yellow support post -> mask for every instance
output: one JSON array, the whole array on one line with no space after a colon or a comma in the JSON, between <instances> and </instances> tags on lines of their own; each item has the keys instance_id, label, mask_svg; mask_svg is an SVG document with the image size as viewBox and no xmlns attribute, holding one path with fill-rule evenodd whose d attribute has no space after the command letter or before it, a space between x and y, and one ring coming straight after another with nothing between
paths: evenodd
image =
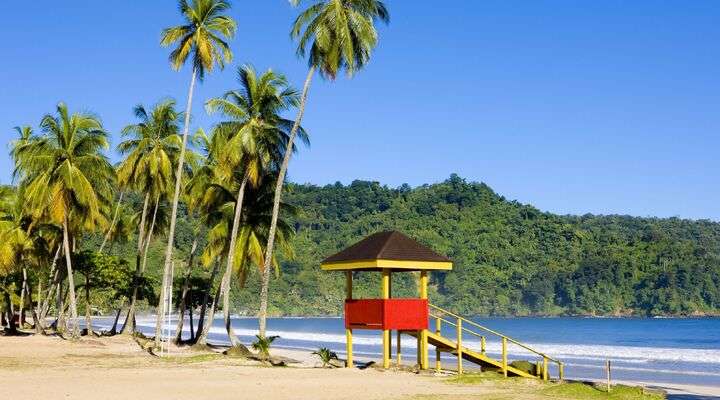
<instances>
[{"instance_id":1,"label":"yellow support post","mask_svg":"<svg viewBox=\"0 0 720 400\"><path fill-rule=\"evenodd\" d=\"M463 372L463 366L462 361L463 361L462 338L462 319L458 318L457 321L457 365L458 375L461 375Z\"/></svg>"},{"instance_id":2,"label":"yellow support post","mask_svg":"<svg viewBox=\"0 0 720 400\"><path fill-rule=\"evenodd\" d=\"M399 329L397 332L397 366L400 367L401 367L402 363L401 352L401 332Z\"/></svg>"},{"instance_id":3,"label":"yellow support post","mask_svg":"<svg viewBox=\"0 0 720 400\"><path fill-rule=\"evenodd\" d=\"M436 346L436 359L435 368L437 373L441 373L441 353L440 348ZM435 318L436 324L435 331L436 335L440 336L441 334L442 320L438 317Z\"/></svg>"},{"instance_id":4,"label":"yellow support post","mask_svg":"<svg viewBox=\"0 0 720 400\"><path fill-rule=\"evenodd\" d=\"M508 377L508 372L507 368L508 364L507 353L507 337L502 336L502 369L504 377Z\"/></svg>"},{"instance_id":5,"label":"yellow support post","mask_svg":"<svg viewBox=\"0 0 720 400\"><path fill-rule=\"evenodd\" d=\"M349 368L353 367L353 358L352 337L352 329L346 329L346 352L347 354L346 367Z\"/></svg>"},{"instance_id":6,"label":"yellow support post","mask_svg":"<svg viewBox=\"0 0 720 400\"><path fill-rule=\"evenodd\" d=\"M486 340L485 336L481 336L481 353L484 354L486 353Z\"/></svg>"},{"instance_id":7,"label":"yellow support post","mask_svg":"<svg viewBox=\"0 0 720 400\"><path fill-rule=\"evenodd\" d=\"M428 369L429 359L429 353L427 333L427 329L423 329L421 332L421 345L422 349L421 354L421 364L420 366L422 370ZM420 276L420 299L428 299L428 276L427 271L421 271Z\"/></svg>"},{"instance_id":8,"label":"yellow support post","mask_svg":"<svg viewBox=\"0 0 720 400\"><path fill-rule=\"evenodd\" d=\"M563 382L564 378L564 366L562 362L560 362L558 363L559 375L559 381L562 382Z\"/></svg>"},{"instance_id":9,"label":"yellow support post","mask_svg":"<svg viewBox=\"0 0 720 400\"><path fill-rule=\"evenodd\" d=\"M544 381L548 381L549 378L548 373L548 359L547 357L543 357L543 379Z\"/></svg>"},{"instance_id":10,"label":"yellow support post","mask_svg":"<svg viewBox=\"0 0 720 400\"><path fill-rule=\"evenodd\" d=\"M346 367L349 368L353 366L353 358L352 335L352 329L346 329L346 355L347 353ZM353 294L353 280L352 271L346 271L346 299L351 301Z\"/></svg>"},{"instance_id":11,"label":"yellow support post","mask_svg":"<svg viewBox=\"0 0 720 400\"><path fill-rule=\"evenodd\" d=\"M386 329L383 332L383 368L388 369L390 366L390 348L391 344L390 331ZM390 295L390 270L386 269L382 269L382 299L389 299Z\"/></svg>"},{"instance_id":12,"label":"yellow support post","mask_svg":"<svg viewBox=\"0 0 720 400\"><path fill-rule=\"evenodd\" d=\"M541 361L537 360L539 361L536 361L535 372L536 370L536 375L538 378L542 377L542 368Z\"/></svg>"}]
</instances>

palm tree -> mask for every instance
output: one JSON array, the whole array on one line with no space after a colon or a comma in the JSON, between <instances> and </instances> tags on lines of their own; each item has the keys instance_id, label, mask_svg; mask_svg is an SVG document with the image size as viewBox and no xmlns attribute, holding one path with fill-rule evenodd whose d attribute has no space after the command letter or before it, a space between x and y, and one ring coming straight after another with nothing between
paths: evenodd
<instances>
[{"instance_id":1,"label":"palm tree","mask_svg":"<svg viewBox=\"0 0 720 400\"><path fill-rule=\"evenodd\" d=\"M144 202L138 229L138 238L136 258L136 270L127 318L122 330L123 333L134 332L134 316L138 292L148 245L153 232L160 201L169 191L174 178L174 168L178 165L182 144L179 134L179 121L182 115L175 110L176 101L168 99L158 102L149 113L143 105L138 105L132 110L139 122L126 126L122 131L122 135L128 139L118 145L119 154L127 156L118 167L118 181L121 188L131 188L144 195ZM154 204L152 223L146 235L148 206L151 199Z\"/></svg>"},{"instance_id":2,"label":"palm tree","mask_svg":"<svg viewBox=\"0 0 720 400\"><path fill-rule=\"evenodd\" d=\"M235 187L233 214L227 249L226 268L221 285L225 324L232 346L240 345L232 330L230 318L229 292L232 272L242 261L236 259L236 243L243 207L243 200L247 184L256 188L262 175L267 171L277 166L282 158L293 122L281 117L280 113L298 105L298 93L290 87L285 77L270 70L258 76L253 67L248 64L238 68L238 80L241 85L240 89L227 92L222 97L209 100L206 106L209 114L220 112L226 119L215 126L213 137L220 138L226 143L221 152L215 155L218 161L215 175L228 187ZM300 136L303 141L308 142L307 134L301 129Z\"/></svg>"},{"instance_id":3,"label":"palm tree","mask_svg":"<svg viewBox=\"0 0 720 400\"><path fill-rule=\"evenodd\" d=\"M17 160L16 171L22 178L22 185L25 185L26 204L35 220L44 214L52 222L61 225L63 230L63 243L69 288L71 316L75 322L72 332L73 337L78 337L77 311L75 289L71 260L70 236L79 234L79 229L92 230L108 222L102 212L111 201L115 176L114 170L101 151L108 148L107 134L98 118L87 113L78 113L70 114L65 103L59 103L55 115L45 115L40 124L43 134L29 146Z\"/></svg>"},{"instance_id":4,"label":"palm tree","mask_svg":"<svg viewBox=\"0 0 720 400\"><path fill-rule=\"evenodd\" d=\"M341 70L345 70L348 76L352 76L369 62L372 50L376 47L378 38L375 26L376 21L389 22L389 13L383 2L378 0L318 0L296 18L291 31L291 37L299 40L297 51L298 56L308 56L309 70L304 84L297 116L289 137L288 148L292 147L304 114L308 92L315 70L319 70L320 75L333 81ZM286 152L279 170L272 217L267 246L261 286L259 316L259 335L265 337L269 282L269 264L272 258L276 226L284 181L290 159L291 153ZM291 0L292 5L298 5L301 0Z\"/></svg>"},{"instance_id":5,"label":"palm tree","mask_svg":"<svg viewBox=\"0 0 720 400\"><path fill-rule=\"evenodd\" d=\"M179 9L185 20L186 24L165 29L162 33L161 45L166 47L176 43L179 45L170 53L169 60L174 70L179 70L185 63L188 57L192 55L192 71L184 122L182 145L178 163L173 196L171 217L164 266L163 283L157 313L157 318L155 336L155 346L159 348L161 328L161 317L165 311L164 302L169 270L171 265L178 203L180 194L183 167L188 134L193 92L196 78L203 79L206 71L211 72L217 64L222 69L226 62L232 61L232 53L225 38L232 38L236 30L236 23L232 18L222 14L230 8L230 4L225 0L179 0Z\"/></svg>"}]
</instances>

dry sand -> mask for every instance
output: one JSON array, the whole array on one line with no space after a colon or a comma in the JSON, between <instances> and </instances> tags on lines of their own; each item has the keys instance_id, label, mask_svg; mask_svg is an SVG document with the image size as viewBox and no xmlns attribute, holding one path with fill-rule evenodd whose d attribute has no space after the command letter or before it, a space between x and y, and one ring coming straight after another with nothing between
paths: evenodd
<instances>
[{"instance_id":1,"label":"dry sand","mask_svg":"<svg viewBox=\"0 0 720 400\"><path fill-rule=\"evenodd\" d=\"M186 348L174 349L172 357L160 358L143 351L135 341L123 336L84 339L74 342L55 337L30 336L24 337L0 337L0 388L13 399L135 399L139 400L186 399L242 399L287 400L309 399L318 400L363 399L507 399L549 399L533 393L539 382L517 379L511 384L492 381L478 385L466 385L448 384L442 377L399 371L383 371L372 369L318 369L316 359L307 352L277 349L273 354L301 361L286 368L260 366L258 362L192 351ZM714 388L691 387L680 387L683 392L714 394Z\"/></svg>"},{"instance_id":2,"label":"dry sand","mask_svg":"<svg viewBox=\"0 0 720 400\"><path fill-rule=\"evenodd\" d=\"M145 352L131 339L124 337L89 339L72 342L53 337L32 336L28 337L0 337L0 388L13 399L153 399L193 399L279 399L334 399L398 399L431 398L423 395L440 395L444 398L472 398L481 393L503 393L503 388L451 385L444 382L442 378L416 375L408 372L349 369L327 369L313 368L315 361L306 353L278 350L273 353L305 361L304 363L286 368L258 366L255 362L227 357L199 362L184 357L192 357L194 353L186 352L170 359L161 359Z\"/></svg>"}]
</instances>

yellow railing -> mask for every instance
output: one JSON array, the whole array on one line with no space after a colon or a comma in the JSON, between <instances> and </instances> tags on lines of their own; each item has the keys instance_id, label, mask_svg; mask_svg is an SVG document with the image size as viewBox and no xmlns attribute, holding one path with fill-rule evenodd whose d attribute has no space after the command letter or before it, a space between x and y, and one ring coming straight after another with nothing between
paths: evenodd
<instances>
[{"instance_id":1,"label":"yellow railing","mask_svg":"<svg viewBox=\"0 0 720 400\"><path fill-rule=\"evenodd\" d=\"M502 346L501 351L501 368L505 377L508 373L508 343L516 345L540 357L543 361L538 361L536 365L536 370L540 379L547 380L550 378L548 365L550 361L558 365L558 379L564 380L564 367L562 362L509 337L461 316L429 303L430 308L437 313L430 312L430 316L436 319L435 329L435 333L440 336L442 335L442 324L443 322L456 328L456 348L458 363L457 369L459 374L462 374L462 336L464 332L480 338L481 350L482 355L486 353L486 336L466 327L468 325L472 327L483 331L500 338ZM440 349L436 347L436 370L440 370L441 366L440 355ZM454 318L455 322L448 320L442 316L450 316Z\"/></svg>"}]
</instances>

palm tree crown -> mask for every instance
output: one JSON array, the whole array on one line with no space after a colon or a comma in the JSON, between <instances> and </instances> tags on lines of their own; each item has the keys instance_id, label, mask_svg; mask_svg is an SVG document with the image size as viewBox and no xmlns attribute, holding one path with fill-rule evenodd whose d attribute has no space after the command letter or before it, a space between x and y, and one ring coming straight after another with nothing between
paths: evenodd
<instances>
[{"instance_id":1,"label":"palm tree crown","mask_svg":"<svg viewBox=\"0 0 720 400\"><path fill-rule=\"evenodd\" d=\"M141 105L136 106L133 111L140 122L126 126L122 131L122 135L130 138L118 144L118 151L126 157L118 167L118 181L120 186L124 188L133 188L142 193L148 193L152 198L169 193L171 186L174 181L174 169L177 165L182 140L179 134L179 121L182 115L175 110L175 100L166 100L160 102L149 112Z\"/></svg>"},{"instance_id":2,"label":"palm tree crown","mask_svg":"<svg viewBox=\"0 0 720 400\"><path fill-rule=\"evenodd\" d=\"M378 38L374 23L377 19L388 24L390 16L388 11L383 1L373 0L319 0L300 14L296 19L291 30L291 37L299 40L297 51L299 56L309 55L308 61L310 66L319 69L322 75L334 79L340 70L345 69L348 75L352 75L365 66L369 60L371 52L377 44ZM300 0L290 0L295 5L299 4Z\"/></svg>"},{"instance_id":3,"label":"palm tree crown","mask_svg":"<svg viewBox=\"0 0 720 400\"><path fill-rule=\"evenodd\" d=\"M213 138L216 143L223 142L223 150L211 155L221 164L227 166L229 171L238 168L244 169L251 183L255 185L264 171L278 167L282 160L294 121L283 118L280 114L285 111L297 106L299 102L299 93L289 85L284 75L268 70L258 76L253 67L248 64L238 68L238 80L241 86L239 89L226 92L222 97L210 99L205 105L209 114L218 113L227 118L217 124L213 130ZM308 134L300 127L298 136L305 144L309 144Z\"/></svg>"},{"instance_id":4,"label":"palm tree crown","mask_svg":"<svg viewBox=\"0 0 720 400\"><path fill-rule=\"evenodd\" d=\"M221 14L230 8L230 4L224 0L179 0L179 9L185 20L186 24L178 26L167 28L162 32L161 45L167 47L177 42L178 46L171 52L169 59L173 68L179 70L191 54L194 68L202 79L206 70L211 72L216 64L222 69L225 64L232 61L232 53L228 44L223 37L232 39L236 30L236 23L232 18Z\"/></svg>"},{"instance_id":5,"label":"palm tree crown","mask_svg":"<svg viewBox=\"0 0 720 400\"><path fill-rule=\"evenodd\" d=\"M114 170L102 152L108 148L107 134L98 118L90 114L82 113L70 114L64 102L57 105L57 116L49 115L44 116L40 125L43 133L40 137L32 139L31 143L16 159L16 172L26 185L27 202L36 217L47 211L51 221L60 224L73 212L83 217L83 224L86 229L92 229L106 221L103 212L112 199L115 176Z\"/></svg>"}]
</instances>

